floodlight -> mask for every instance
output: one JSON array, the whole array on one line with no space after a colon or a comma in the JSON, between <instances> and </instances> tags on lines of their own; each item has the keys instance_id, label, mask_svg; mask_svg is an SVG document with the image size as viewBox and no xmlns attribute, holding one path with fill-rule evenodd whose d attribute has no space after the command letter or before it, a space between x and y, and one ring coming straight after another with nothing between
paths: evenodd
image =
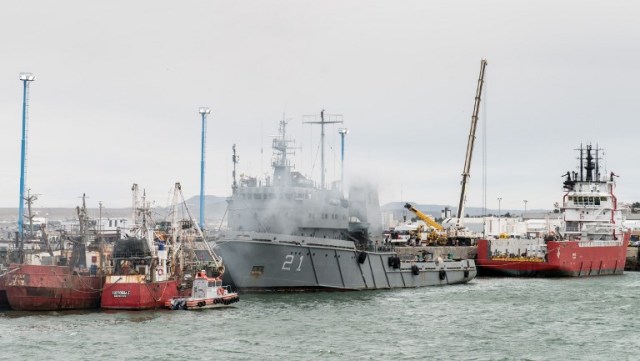
<instances>
[{"instance_id":1,"label":"floodlight","mask_svg":"<svg viewBox=\"0 0 640 361\"><path fill-rule=\"evenodd\" d=\"M31 73L20 73L19 78L22 81L33 81L35 80L35 76Z\"/></svg>"}]
</instances>

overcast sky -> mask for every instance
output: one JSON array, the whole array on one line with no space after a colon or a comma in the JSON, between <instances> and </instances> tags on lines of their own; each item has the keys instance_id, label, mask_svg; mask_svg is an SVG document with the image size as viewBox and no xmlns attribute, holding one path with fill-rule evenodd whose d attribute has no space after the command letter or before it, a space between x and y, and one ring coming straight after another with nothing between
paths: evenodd
<instances>
[{"instance_id":1,"label":"overcast sky","mask_svg":"<svg viewBox=\"0 0 640 361\"><path fill-rule=\"evenodd\" d=\"M640 1L374 1L366 0L214 1L58 1L4 0L0 5L0 124L0 207L18 207L19 191L22 86L18 73L30 71L38 78L31 84L28 138L27 188L40 195L36 207L73 207L86 192L89 206L129 207L132 183L138 183L158 205L166 205L172 184L179 180L187 197L199 194L201 121L198 106L212 107L207 134L206 194L228 196L231 188L231 146L236 142L240 159L238 173L258 175L270 172L271 140L284 113L297 146L295 168L319 181L318 126L302 125L303 116L321 112L341 114L349 133L346 138L346 179L361 177L378 182L381 203L399 200L457 206L464 160L481 58L488 59L467 206L482 206L483 149L486 144L487 207L511 208L522 209L526 198L529 209L550 207L562 197L562 174L576 167L576 149L581 143L596 142L606 151L606 168L619 174L617 197L623 202L640 201L640 156L637 148L640 128ZM338 126L327 126L327 181L340 179Z\"/></svg>"}]
</instances>

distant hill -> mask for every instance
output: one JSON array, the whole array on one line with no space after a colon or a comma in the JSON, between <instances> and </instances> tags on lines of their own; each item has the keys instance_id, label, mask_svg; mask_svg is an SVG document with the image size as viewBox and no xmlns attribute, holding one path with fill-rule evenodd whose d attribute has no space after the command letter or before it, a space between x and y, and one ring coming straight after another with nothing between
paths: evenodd
<instances>
[{"instance_id":1,"label":"distant hill","mask_svg":"<svg viewBox=\"0 0 640 361\"><path fill-rule=\"evenodd\" d=\"M205 216L208 222L220 221L225 214L227 207L227 197L221 197L208 194L205 198ZM75 208L35 208L39 216L46 216L52 219L59 220L77 219ZM457 210L457 206L429 204L419 204L415 202L408 202L421 211L439 218L442 211L447 207L451 209L451 214L455 217ZM383 212L393 212L397 218L395 219L401 219L403 214L408 215L407 211L404 207L405 202L390 202L380 206ZM103 217L117 217L130 218L132 213L131 208L103 208L102 213ZM17 217L17 208L0 208L0 221L16 221ZM195 219L199 219L199 196L194 196L186 200L187 206ZM465 207L465 214L472 216L480 216L484 213L482 207ZM160 217L165 217L170 210L166 207L156 207L152 210ZM524 210L512 209L500 209L501 213L521 214ZM89 215L93 217L97 217L99 213L99 208L88 208ZM498 209L487 209L487 214L498 214ZM543 212L547 210L540 210L532 209L527 212Z\"/></svg>"},{"instance_id":2,"label":"distant hill","mask_svg":"<svg viewBox=\"0 0 640 361\"><path fill-rule=\"evenodd\" d=\"M226 202L227 197L222 197L207 195L205 198L205 218L209 221L219 221L223 216L226 210L227 203ZM37 207L33 210L40 216L55 220L68 220L77 219L76 208L49 208ZM102 217L121 218L131 218L132 214L131 208L128 207L124 208L102 208ZM18 208L0 208L0 221L13 222L17 222ZM200 206L199 208L200 201L199 196L194 196L186 200L187 206L195 219L199 219ZM151 210L161 218L166 216L170 211L168 207L155 207ZM88 208L89 216L97 218L100 212L99 208Z\"/></svg>"},{"instance_id":3,"label":"distant hill","mask_svg":"<svg viewBox=\"0 0 640 361\"><path fill-rule=\"evenodd\" d=\"M403 214L412 213L404 208L405 203L409 203L422 212L433 216L436 218L440 217L443 210L448 207L451 211L451 215L455 217L457 214L457 206L445 205L421 204L414 202L391 202L380 206L383 212L392 212L397 216L396 219L400 219ZM479 207L465 207L465 215L474 216L483 216L483 208ZM516 214L522 214L524 210L518 209L500 209L500 213L504 215L505 213ZM485 214L498 214L498 209L487 209ZM548 210L536 209L527 209L527 212L544 212Z\"/></svg>"}]
</instances>

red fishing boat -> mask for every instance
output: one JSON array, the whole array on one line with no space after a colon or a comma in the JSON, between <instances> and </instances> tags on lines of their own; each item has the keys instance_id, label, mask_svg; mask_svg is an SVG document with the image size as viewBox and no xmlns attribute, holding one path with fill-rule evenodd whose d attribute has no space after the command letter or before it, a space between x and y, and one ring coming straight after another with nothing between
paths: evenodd
<instances>
[{"instance_id":1,"label":"red fishing boat","mask_svg":"<svg viewBox=\"0 0 640 361\"><path fill-rule=\"evenodd\" d=\"M114 248L113 258L114 266L113 273L106 277L104 289L101 298L101 308L107 309L139 310L156 308L164 306L164 302L172 297L183 295L185 291L180 287L181 283L177 276L171 272L167 264L167 252L162 246L158 247L145 238L131 238L116 241Z\"/></svg>"},{"instance_id":2,"label":"red fishing boat","mask_svg":"<svg viewBox=\"0 0 640 361\"><path fill-rule=\"evenodd\" d=\"M143 195L141 206L138 206L137 185L133 185L134 195L134 222L137 226L131 231L135 232L133 237L116 241L112 257L113 268L105 281L104 291L101 297L101 309L138 310L164 308L166 302L175 297L188 297L191 293L192 274L197 270L204 267L212 277L222 273L221 260L212 251L204 240L201 231L190 215L183 197L181 199L189 219L178 221L178 196L182 196L180 184L176 183L174 193L174 205L172 213L173 222L163 222L156 225L152 219L148 203Z\"/></svg>"},{"instance_id":3,"label":"red fishing boat","mask_svg":"<svg viewBox=\"0 0 640 361\"><path fill-rule=\"evenodd\" d=\"M579 149L579 172L569 172L565 174L563 203L560 209L563 215L562 226L540 238L515 240L511 239L479 240L477 244L477 255L476 264L479 275L490 276L563 277L575 277L623 274L626 260L626 251L630 237L630 231L623 226L623 217L614 192L616 175L612 172L607 176L602 176L600 166L602 150L588 145Z\"/></svg>"},{"instance_id":4,"label":"red fishing boat","mask_svg":"<svg viewBox=\"0 0 640 361\"><path fill-rule=\"evenodd\" d=\"M6 282L6 291L9 304L13 310L32 311L42 311L98 308L100 304L100 296L104 280L103 276L87 273L79 273L69 266L32 265L22 264L11 264L10 270L16 270L10 274Z\"/></svg>"},{"instance_id":5,"label":"red fishing boat","mask_svg":"<svg viewBox=\"0 0 640 361\"><path fill-rule=\"evenodd\" d=\"M77 208L80 225L80 236L75 239L67 239L74 246L69 249L59 251L59 255L50 254L50 260L56 264L35 264L35 259L45 258L34 255L33 259L20 263L14 263L9 265L8 273L4 278L7 299L11 309L25 311L45 311L98 308L100 304L100 297L104 281L104 274L101 269L104 256L103 245L100 239L89 242L86 232L88 221L84 196L83 205Z\"/></svg>"}]
</instances>

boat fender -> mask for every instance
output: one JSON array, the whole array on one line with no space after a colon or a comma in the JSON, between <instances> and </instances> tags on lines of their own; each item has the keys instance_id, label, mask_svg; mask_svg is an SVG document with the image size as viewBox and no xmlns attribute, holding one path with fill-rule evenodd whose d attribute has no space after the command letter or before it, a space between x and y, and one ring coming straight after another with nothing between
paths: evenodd
<instances>
[{"instance_id":1,"label":"boat fender","mask_svg":"<svg viewBox=\"0 0 640 361\"><path fill-rule=\"evenodd\" d=\"M395 258L394 256L390 256L388 259L388 266L390 267L394 267L395 263Z\"/></svg>"},{"instance_id":2,"label":"boat fender","mask_svg":"<svg viewBox=\"0 0 640 361\"><path fill-rule=\"evenodd\" d=\"M446 271L442 269L439 272L439 279L441 280L445 280L445 279L447 275L446 276Z\"/></svg>"},{"instance_id":3,"label":"boat fender","mask_svg":"<svg viewBox=\"0 0 640 361\"><path fill-rule=\"evenodd\" d=\"M157 273L160 277L161 276L164 274L164 270L159 266L157 268Z\"/></svg>"},{"instance_id":4,"label":"boat fender","mask_svg":"<svg viewBox=\"0 0 640 361\"><path fill-rule=\"evenodd\" d=\"M217 294L220 295L224 295L224 289L221 287L217 289Z\"/></svg>"},{"instance_id":5,"label":"boat fender","mask_svg":"<svg viewBox=\"0 0 640 361\"><path fill-rule=\"evenodd\" d=\"M419 269L417 265L413 265L411 268L411 270L414 276L415 275L419 275Z\"/></svg>"},{"instance_id":6,"label":"boat fender","mask_svg":"<svg viewBox=\"0 0 640 361\"><path fill-rule=\"evenodd\" d=\"M205 306L205 302L204 301L200 301L199 303L198 301L198 305L199 307L203 307Z\"/></svg>"},{"instance_id":7,"label":"boat fender","mask_svg":"<svg viewBox=\"0 0 640 361\"><path fill-rule=\"evenodd\" d=\"M357 259L360 264L363 264L365 262L367 255L365 252L359 252L357 256Z\"/></svg>"},{"instance_id":8,"label":"boat fender","mask_svg":"<svg viewBox=\"0 0 640 361\"><path fill-rule=\"evenodd\" d=\"M395 264L394 265L394 269L399 269L401 264L401 261L399 257L397 256L395 256L394 260Z\"/></svg>"},{"instance_id":9,"label":"boat fender","mask_svg":"<svg viewBox=\"0 0 640 361\"><path fill-rule=\"evenodd\" d=\"M468 278L469 276L469 270L464 270L463 274L464 278Z\"/></svg>"}]
</instances>

